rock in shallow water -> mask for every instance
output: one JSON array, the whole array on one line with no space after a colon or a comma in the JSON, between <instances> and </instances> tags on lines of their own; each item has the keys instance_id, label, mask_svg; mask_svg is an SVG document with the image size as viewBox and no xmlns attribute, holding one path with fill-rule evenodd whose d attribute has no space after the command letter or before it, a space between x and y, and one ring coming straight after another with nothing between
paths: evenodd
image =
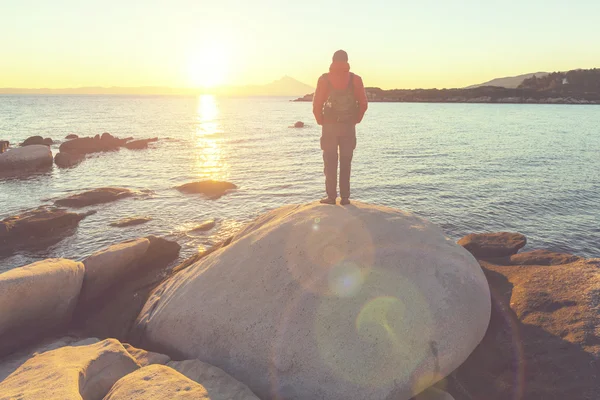
<instances>
[{"instance_id":1,"label":"rock in shallow water","mask_svg":"<svg viewBox=\"0 0 600 400\"><path fill-rule=\"evenodd\" d=\"M129 217L109 224L110 226L115 227L125 227L134 226L146 223L152 220L151 218L147 217Z\"/></svg>"},{"instance_id":2,"label":"rock in shallow water","mask_svg":"<svg viewBox=\"0 0 600 400\"><path fill-rule=\"evenodd\" d=\"M54 204L61 206L77 208L93 205L106 203L133 196L135 194L131 190L123 188L99 188L78 194L72 195L63 199L56 200Z\"/></svg>"},{"instance_id":3,"label":"rock in shallow water","mask_svg":"<svg viewBox=\"0 0 600 400\"><path fill-rule=\"evenodd\" d=\"M407 399L429 387L459 366L477 345L486 331L490 313L489 288L480 267L470 254L450 240L433 224L407 213L387 208L355 203L349 207L312 205L284 207L266 214L242 230L227 247L215 252L159 286L147 303L138 320L142 347L190 358L199 358L220 368L247 385L262 399Z\"/></svg>"},{"instance_id":4,"label":"rock in shallow water","mask_svg":"<svg viewBox=\"0 0 600 400\"><path fill-rule=\"evenodd\" d=\"M21 145L22 147L34 145L41 145L50 146L55 142L50 138L45 138L45 139L41 136L32 136L34 137L30 137L24 141Z\"/></svg>"},{"instance_id":5,"label":"rock in shallow water","mask_svg":"<svg viewBox=\"0 0 600 400\"><path fill-rule=\"evenodd\" d=\"M213 220L208 220L197 226L190 231L191 232L205 232L210 230L214 228L216 224L217 223Z\"/></svg>"},{"instance_id":6,"label":"rock in shallow water","mask_svg":"<svg viewBox=\"0 0 600 400\"><path fill-rule=\"evenodd\" d=\"M124 147L131 150L137 150L144 149L148 148L148 144L152 142L157 142L159 138L153 138L149 139L145 139L135 140L127 143L122 147Z\"/></svg>"},{"instance_id":7,"label":"rock in shallow water","mask_svg":"<svg viewBox=\"0 0 600 400\"><path fill-rule=\"evenodd\" d=\"M39 207L39 208L14 216L5 219L0 222L0 255L10 254L19 249L26 248L41 248L46 247L61 240L67 235L72 233L79 223L87 214L80 214L69 212L63 209L52 208L48 207Z\"/></svg>"},{"instance_id":8,"label":"rock in shallow water","mask_svg":"<svg viewBox=\"0 0 600 400\"><path fill-rule=\"evenodd\" d=\"M8 271L0 274L0 356L16 351L20 347L46 335L50 335L57 330L64 329L71 319L83 281L84 267L82 263L63 259L49 259ZM0 389L0 398L3 393Z\"/></svg>"},{"instance_id":9,"label":"rock in shallow water","mask_svg":"<svg viewBox=\"0 0 600 400\"><path fill-rule=\"evenodd\" d=\"M61 168L66 168L74 166L80 163L85 159L85 155L79 154L72 154L70 153L58 152L54 158L54 161L57 166Z\"/></svg>"},{"instance_id":10,"label":"rock in shallow water","mask_svg":"<svg viewBox=\"0 0 600 400\"><path fill-rule=\"evenodd\" d=\"M183 193L192 194L202 194L212 199L217 199L221 197L230 190L237 189L236 185L232 183L221 181L207 180L205 181L193 182L178 186L176 189Z\"/></svg>"},{"instance_id":11,"label":"rock in shallow water","mask_svg":"<svg viewBox=\"0 0 600 400\"><path fill-rule=\"evenodd\" d=\"M516 254L521 248L525 246L527 241L525 236L518 233L501 232L497 233L471 234L459 239L458 244L464 247L478 259L489 259L510 256Z\"/></svg>"},{"instance_id":12,"label":"rock in shallow water","mask_svg":"<svg viewBox=\"0 0 600 400\"><path fill-rule=\"evenodd\" d=\"M49 147L44 145L31 145L20 148L15 148L0 154L0 173L25 173L51 167L53 159L52 157L52 153Z\"/></svg>"}]
</instances>

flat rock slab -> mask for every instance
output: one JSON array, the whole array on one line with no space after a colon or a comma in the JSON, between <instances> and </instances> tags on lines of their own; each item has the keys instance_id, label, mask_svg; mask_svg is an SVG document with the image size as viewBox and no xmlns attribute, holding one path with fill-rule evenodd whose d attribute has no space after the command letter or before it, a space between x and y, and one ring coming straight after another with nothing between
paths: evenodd
<instances>
[{"instance_id":1,"label":"flat rock slab","mask_svg":"<svg viewBox=\"0 0 600 400\"><path fill-rule=\"evenodd\" d=\"M519 249L525 246L527 241L525 236L518 233L501 232L497 233L471 234L459 239L458 244L462 246L470 252L476 259L487 259L511 256L517 253Z\"/></svg>"},{"instance_id":2,"label":"flat rock slab","mask_svg":"<svg viewBox=\"0 0 600 400\"><path fill-rule=\"evenodd\" d=\"M0 222L0 255L5 254L9 254L20 248L40 248L59 241L65 236L73 232L80 222L87 214L80 214L67 211L68 210L49 207L39 207L39 208L25 212L21 214L9 217Z\"/></svg>"},{"instance_id":3,"label":"flat rock slab","mask_svg":"<svg viewBox=\"0 0 600 400\"><path fill-rule=\"evenodd\" d=\"M135 193L129 189L121 188L100 188L73 195L72 195L63 199L55 200L55 205L77 208L85 207L87 206L112 202L121 199L133 196Z\"/></svg>"},{"instance_id":4,"label":"flat rock slab","mask_svg":"<svg viewBox=\"0 0 600 400\"><path fill-rule=\"evenodd\" d=\"M97 343L84 346L67 346L36 355L25 362L0 383L0 400L14 399L29 400L102 400L116 382L124 376L139 369L139 366L131 356L119 342L113 339L109 339Z\"/></svg>"},{"instance_id":5,"label":"flat rock slab","mask_svg":"<svg viewBox=\"0 0 600 400\"><path fill-rule=\"evenodd\" d=\"M468 359L452 375L448 381L450 393L458 399L477 399L498 400L515 399L528 400L551 399L600 399L600 312L600 259L581 260L562 265L536 265L514 266L499 265L492 262L480 261L490 286L493 302L491 322L484 338Z\"/></svg>"},{"instance_id":6,"label":"flat rock slab","mask_svg":"<svg viewBox=\"0 0 600 400\"><path fill-rule=\"evenodd\" d=\"M21 346L41 337L67 327L71 319L82 285L84 274L84 267L82 263L64 259L50 259L13 269L0 274L0 356L13 352Z\"/></svg>"},{"instance_id":7,"label":"flat rock slab","mask_svg":"<svg viewBox=\"0 0 600 400\"><path fill-rule=\"evenodd\" d=\"M521 253L510 256L509 261L511 265L532 265L545 266L569 264L582 259L580 257L569 254L553 252L545 250L535 250L533 251Z\"/></svg>"},{"instance_id":8,"label":"flat rock slab","mask_svg":"<svg viewBox=\"0 0 600 400\"><path fill-rule=\"evenodd\" d=\"M135 345L183 359L199 359L221 369L249 387L259 398L352 400L377 399L407 400L431 386L457 368L478 344L486 332L491 309L489 287L481 268L472 255L445 236L437 226L421 218L398 210L355 202L347 208L316 204L284 207L265 214L241 230L229 244L197 262L157 287L139 315L137 326L142 338Z\"/></svg>"},{"instance_id":9,"label":"flat rock slab","mask_svg":"<svg viewBox=\"0 0 600 400\"><path fill-rule=\"evenodd\" d=\"M152 220L152 218L146 217L128 217L130 218L125 218L115 222L111 223L110 222L110 226L115 227L126 227L140 225L148 222Z\"/></svg>"},{"instance_id":10,"label":"flat rock slab","mask_svg":"<svg viewBox=\"0 0 600 400\"><path fill-rule=\"evenodd\" d=\"M209 220L202 223L191 230L190 232L205 232L210 230L214 228L216 224L215 220Z\"/></svg>"},{"instance_id":11,"label":"flat rock slab","mask_svg":"<svg viewBox=\"0 0 600 400\"><path fill-rule=\"evenodd\" d=\"M149 400L162 399L185 400L213 400L205 388L169 367L158 365L151 365L143 368L120 379L112 388L104 400Z\"/></svg>"},{"instance_id":12,"label":"flat rock slab","mask_svg":"<svg viewBox=\"0 0 600 400\"><path fill-rule=\"evenodd\" d=\"M223 196L227 192L231 190L238 189L236 185L232 183L221 181L208 180L202 181L189 183L176 187L178 191L188 194L202 194L212 199L217 199Z\"/></svg>"}]
</instances>

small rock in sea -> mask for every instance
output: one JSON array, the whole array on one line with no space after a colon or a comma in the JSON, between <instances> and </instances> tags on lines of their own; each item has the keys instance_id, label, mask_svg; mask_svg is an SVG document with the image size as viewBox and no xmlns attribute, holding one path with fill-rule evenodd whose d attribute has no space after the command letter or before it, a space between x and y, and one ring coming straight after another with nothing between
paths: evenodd
<instances>
[{"instance_id":1,"label":"small rock in sea","mask_svg":"<svg viewBox=\"0 0 600 400\"><path fill-rule=\"evenodd\" d=\"M0 140L0 154L4 153L8 148L10 144L10 142L5 140Z\"/></svg>"},{"instance_id":2,"label":"small rock in sea","mask_svg":"<svg viewBox=\"0 0 600 400\"><path fill-rule=\"evenodd\" d=\"M501 232L497 233L471 234L460 239L458 243L470 252L476 259L485 259L505 257L516 254L518 250L525 246L527 241L526 237L520 233Z\"/></svg>"},{"instance_id":3,"label":"small rock in sea","mask_svg":"<svg viewBox=\"0 0 600 400\"><path fill-rule=\"evenodd\" d=\"M124 147L131 150L135 150L144 149L148 148L148 143L154 142L158 141L158 138L150 138L152 139L147 139L135 140L127 143L122 147Z\"/></svg>"},{"instance_id":4,"label":"small rock in sea","mask_svg":"<svg viewBox=\"0 0 600 400\"><path fill-rule=\"evenodd\" d=\"M305 126L304 122L300 121L297 121L294 125L295 128L303 128Z\"/></svg>"},{"instance_id":5,"label":"small rock in sea","mask_svg":"<svg viewBox=\"0 0 600 400\"><path fill-rule=\"evenodd\" d=\"M85 158L85 154L75 154L62 152L58 152L54 158L54 161L57 166L61 168L66 168L74 166L82 162Z\"/></svg>"},{"instance_id":6,"label":"small rock in sea","mask_svg":"<svg viewBox=\"0 0 600 400\"><path fill-rule=\"evenodd\" d=\"M71 140L69 139L77 139L80 137L76 134L70 134L65 137L65 139Z\"/></svg>"},{"instance_id":7,"label":"small rock in sea","mask_svg":"<svg viewBox=\"0 0 600 400\"><path fill-rule=\"evenodd\" d=\"M203 232L208 231L214 228L216 224L215 220L208 220L197 226L190 231L191 232Z\"/></svg>"},{"instance_id":8,"label":"small rock in sea","mask_svg":"<svg viewBox=\"0 0 600 400\"><path fill-rule=\"evenodd\" d=\"M147 217L128 217L130 218L125 218L115 222L111 223L110 222L110 226L115 227L126 227L138 225L146 223L152 220L151 218Z\"/></svg>"},{"instance_id":9,"label":"small rock in sea","mask_svg":"<svg viewBox=\"0 0 600 400\"><path fill-rule=\"evenodd\" d=\"M133 196L134 192L128 189L122 188L112 188L100 188L69 196L63 199L56 200L54 204L61 206L72 207L77 208L91 205L100 204L111 202L124 198Z\"/></svg>"},{"instance_id":10,"label":"small rock in sea","mask_svg":"<svg viewBox=\"0 0 600 400\"><path fill-rule=\"evenodd\" d=\"M47 138L45 139L41 136L34 136L27 138L21 145L21 147L29 146L34 145L43 145L50 146L53 144L53 140L51 138Z\"/></svg>"},{"instance_id":11,"label":"small rock in sea","mask_svg":"<svg viewBox=\"0 0 600 400\"><path fill-rule=\"evenodd\" d=\"M178 186L176 189L183 193L192 194L202 194L212 199L217 199L223 196L226 192L230 190L237 189L236 185L230 182L210 180L205 181L193 182Z\"/></svg>"}]
</instances>

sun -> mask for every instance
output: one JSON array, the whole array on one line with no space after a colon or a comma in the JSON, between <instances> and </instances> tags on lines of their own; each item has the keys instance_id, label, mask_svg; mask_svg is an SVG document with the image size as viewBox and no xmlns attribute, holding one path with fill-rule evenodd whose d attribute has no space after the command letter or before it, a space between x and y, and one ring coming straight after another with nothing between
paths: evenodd
<instances>
[{"instance_id":1,"label":"sun","mask_svg":"<svg viewBox=\"0 0 600 400\"><path fill-rule=\"evenodd\" d=\"M189 80L192 85L207 88L213 88L222 84L226 81L229 70L229 53L224 45L212 42L206 45L191 55L188 67Z\"/></svg>"}]
</instances>

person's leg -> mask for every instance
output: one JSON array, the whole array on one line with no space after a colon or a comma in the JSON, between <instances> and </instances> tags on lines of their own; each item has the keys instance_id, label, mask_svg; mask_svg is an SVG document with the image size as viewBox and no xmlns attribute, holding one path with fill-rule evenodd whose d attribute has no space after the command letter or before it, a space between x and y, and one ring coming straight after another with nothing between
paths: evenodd
<instances>
[{"instance_id":1,"label":"person's leg","mask_svg":"<svg viewBox=\"0 0 600 400\"><path fill-rule=\"evenodd\" d=\"M324 199L320 202L327 204L334 204L337 197L337 176L338 154L338 150L337 137L329 132L327 132L327 128L324 125L323 130L323 134L321 138L321 148L323 152L324 169L327 198Z\"/></svg>"},{"instance_id":2,"label":"person's leg","mask_svg":"<svg viewBox=\"0 0 600 400\"><path fill-rule=\"evenodd\" d=\"M339 138L340 160L340 194L343 204L349 204L350 190L350 186L351 164L356 143L356 136L353 134L345 136Z\"/></svg>"}]
</instances>

